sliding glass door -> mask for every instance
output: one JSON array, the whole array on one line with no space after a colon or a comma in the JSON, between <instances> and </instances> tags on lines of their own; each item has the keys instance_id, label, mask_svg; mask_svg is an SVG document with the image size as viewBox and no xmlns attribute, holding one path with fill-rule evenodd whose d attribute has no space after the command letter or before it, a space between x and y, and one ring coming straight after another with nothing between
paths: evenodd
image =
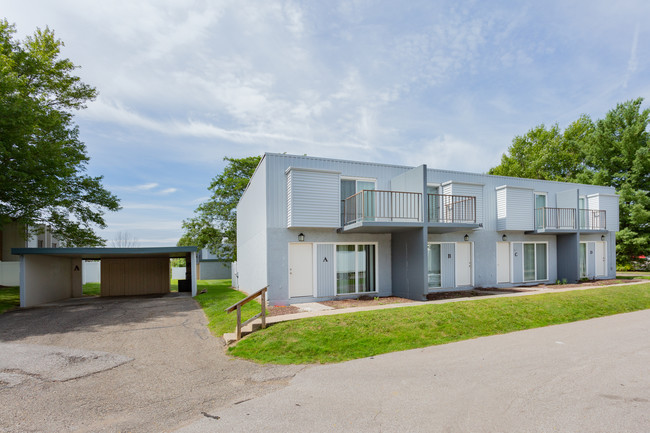
<instances>
[{"instance_id":1,"label":"sliding glass door","mask_svg":"<svg viewBox=\"0 0 650 433\"><path fill-rule=\"evenodd\" d=\"M372 244L357 244L353 245L336 245L336 276L337 294L343 294L372 292L376 292L376 245Z\"/></svg>"},{"instance_id":2,"label":"sliding glass door","mask_svg":"<svg viewBox=\"0 0 650 433\"><path fill-rule=\"evenodd\" d=\"M523 248L524 246L524 281L540 281L548 279L548 268L547 245L546 243L524 243Z\"/></svg>"}]
</instances>

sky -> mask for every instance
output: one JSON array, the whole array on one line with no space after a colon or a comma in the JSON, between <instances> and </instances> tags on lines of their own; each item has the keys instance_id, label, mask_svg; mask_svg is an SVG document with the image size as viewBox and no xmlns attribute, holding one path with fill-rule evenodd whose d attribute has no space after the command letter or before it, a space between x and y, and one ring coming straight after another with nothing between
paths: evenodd
<instances>
[{"instance_id":1,"label":"sky","mask_svg":"<svg viewBox=\"0 0 650 433\"><path fill-rule=\"evenodd\" d=\"M242 157L273 152L417 166L483 173L496 165L514 138L541 124L565 127L584 113L598 120L619 103L642 96L649 107L650 103L650 1L527 1L322 1L40 0L0 0L0 16L15 24L20 39L47 25L66 44L61 54L82 67L76 71L84 82L97 88L99 96L75 116L90 159L88 174L104 177L104 186L121 199L122 211L106 214L107 229L98 231L110 244L121 231L135 238L140 246L172 246L182 236L182 220L192 217L195 208L209 197L208 184L224 169L224 157Z\"/></svg>"}]
</instances>

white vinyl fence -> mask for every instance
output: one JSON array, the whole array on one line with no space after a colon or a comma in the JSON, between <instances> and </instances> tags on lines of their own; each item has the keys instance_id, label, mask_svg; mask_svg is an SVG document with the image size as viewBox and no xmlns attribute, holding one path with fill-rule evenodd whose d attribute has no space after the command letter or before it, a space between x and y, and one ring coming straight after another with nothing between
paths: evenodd
<instances>
[{"instance_id":1,"label":"white vinyl fence","mask_svg":"<svg viewBox=\"0 0 650 433\"><path fill-rule=\"evenodd\" d=\"M82 261L82 284L91 283L99 283L101 279L101 261Z\"/></svg>"}]
</instances>

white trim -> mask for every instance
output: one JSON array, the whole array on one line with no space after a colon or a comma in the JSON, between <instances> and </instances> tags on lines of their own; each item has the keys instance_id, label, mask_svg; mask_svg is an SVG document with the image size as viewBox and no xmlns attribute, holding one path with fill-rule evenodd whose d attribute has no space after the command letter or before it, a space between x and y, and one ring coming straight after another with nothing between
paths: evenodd
<instances>
[{"instance_id":1,"label":"white trim","mask_svg":"<svg viewBox=\"0 0 650 433\"><path fill-rule=\"evenodd\" d=\"M495 187L495 190L499 190L508 188L517 189L523 190L534 191L534 188L524 187L520 186L506 185L503 185Z\"/></svg>"},{"instance_id":2,"label":"white trim","mask_svg":"<svg viewBox=\"0 0 650 433\"><path fill-rule=\"evenodd\" d=\"M522 247L522 281L525 283L544 281L550 281L549 276L549 241L521 241ZM535 244L533 245L541 244L546 244L546 279L541 280L537 278L537 271L536 250L536 246L534 250L535 252L535 279L531 280L525 280L525 244Z\"/></svg>"},{"instance_id":3,"label":"white trim","mask_svg":"<svg viewBox=\"0 0 650 433\"><path fill-rule=\"evenodd\" d=\"M376 178L356 177L352 176L340 175L340 180L353 180L358 181L375 182L376 185Z\"/></svg>"},{"instance_id":4,"label":"white trim","mask_svg":"<svg viewBox=\"0 0 650 433\"><path fill-rule=\"evenodd\" d=\"M446 186L452 184L470 185L477 186L485 186L485 184L483 183L469 182L453 180L451 180L441 183L441 186Z\"/></svg>"},{"instance_id":5,"label":"white trim","mask_svg":"<svg viewBox=\"0 0 650 433\"><path fill-rule=\"evenodd\" d=\"M330 245L334 245L333 257L334 289L335 296L346 296L379 293L379 242L320 242L317 244ZM354 245L355 247L354 254L355 252L355 292L351 293L338 293L337 280L337 255L336 246L340 245ZM358 292L358 279L357 246L361 245L375 245L375 290L366 292Z\"/></svg>"},{"instance_id":6,"label":"white trim","mask_svg":"<svg viewBox=\"0 0 650 433\"><path fill-rule=\"evenodd\" d=\"M339 174L342 172L338 171L330 170L314 168L297 167L289 166L285 171L285 175L286 175L291 171L297 171L314 172L332 174Z\"/></svg>"}]
</instances>

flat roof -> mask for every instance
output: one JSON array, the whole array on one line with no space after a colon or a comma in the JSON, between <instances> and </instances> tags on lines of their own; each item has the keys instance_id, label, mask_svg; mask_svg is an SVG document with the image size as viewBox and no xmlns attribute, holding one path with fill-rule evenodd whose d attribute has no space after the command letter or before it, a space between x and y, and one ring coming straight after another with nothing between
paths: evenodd
<instances>
[{"instance_id":1,"label":"flat roof","mask_svg":"<svg viewBox=\"0 0 650 433\"><path fill-rule=\"evenodd\" d=\"M104 258L155 257L184 258L187 253L198 252L197 246L183 246L181 247L154 247L132 248L11 248L11 254L16 255L45 255L94 260Z\"/></svg>"}]
</instances>

